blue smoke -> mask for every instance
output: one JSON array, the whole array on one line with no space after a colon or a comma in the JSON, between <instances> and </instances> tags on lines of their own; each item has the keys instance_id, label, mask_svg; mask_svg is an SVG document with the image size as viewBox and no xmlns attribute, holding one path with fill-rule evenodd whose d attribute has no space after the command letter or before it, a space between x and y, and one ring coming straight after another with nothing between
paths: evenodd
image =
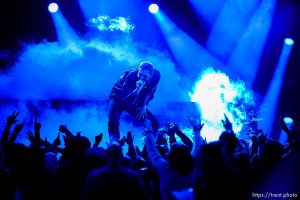
<instances>
[{"instance_id":1,"label":"blue smoke","mask_svg":"<svg viewBox=\"0 0 300 200\"><path fill-rule=\"evenodd\" d=\"M131 32L135 27L131 22L129 18L120 17L112 18L111 18L107 15L103 16L99 15L98 17L94 17L89 20L89 25L93 27L95 27L100 31L114 31Z\"/></svg>"},{"instance_id":2,"label":"blue smoke","mask_svg":"<svg viewBox=\"0 0 300 200\"><path fill-rule=\"evenodd\" d=\"M151 61L161 73L161 79L154 100L150 102L150 109L154 114L161 113L167 113L164 106L171 101L189 101L187 90L180 86L181 76L176 72L175 65L166 51L159 49L150 48L141 43L137 43L128 32L117 31L114 35L109 31L100 31L92 28L86 36L66 45L56 42L49 42L45 41L37 44L24 44L17 61L7 72L0 74L1 108L1 123L4 124L7 116L14 110L22 111L18 119L26 125L18 139L22 142L27 143L25 132L33 127L34 114L38 114L38 119L42 124L41 137L47 137L50 142L57 136L59 124L66 124L74 133L81 131L93 141L95 135L104 132L104 141L108 140L107 136L106 101L111 88L115 82L127 68L136 67L143 60ZM141 130L122 118L120 128L123 135L129 130L141 137Z\"/></svg>"}]
</instances>

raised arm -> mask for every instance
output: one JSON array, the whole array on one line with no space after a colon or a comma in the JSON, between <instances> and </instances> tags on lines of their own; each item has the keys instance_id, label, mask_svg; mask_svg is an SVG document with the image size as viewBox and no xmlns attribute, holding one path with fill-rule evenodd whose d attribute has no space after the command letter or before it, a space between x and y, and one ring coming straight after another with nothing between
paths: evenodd
<instances>
[{"instance_id":1,"label":"raised arm","mask_svg":"<svg viewBox=\"0 0 300 200\"><path fill-rule=\"evenodd\" d=\"M176 134L181 140L188 148L191 151L193 147L193 143L191 139L179 129L177 124L173 122L169 122L168 124L167 122L168 127L168 131L176 133Z\"/></svg>"},{"instance_id":2,"label":"raised arm","mask_svg":"<svg viewBox=\"0 0 300 200\"><path fill-rule=\"evenodd\" d=\"M155 168L159 170L167 164L166 162L159 152L156 146L155 141L155 137L152 131L145 131L146 138L145 139L145 143L147 151L147 154L150 159L151 162L154 167Z\"/></svg>"},{"instance_id":3,"label":"raised arm","mask_svg":"<svg viewBox=\"0 0 300 200\"><path fill-rule=\"evenodd\" d=\"M99 146L100 142L101 142L103 137L103 133L99 133L99 135L96 135L94 141L93 145L91 145L95 148Z\"/></svg>"},{"instance_id":4,"label":"raised arm","mask_svg":"<svg viewBox=\"0 0 300 200\"><path fill-rule=\"evenodd\" d=\"M24 124L22 123L18 123L14 128L14 129L10 137L9 142L9 143L13 144L15 141L17 137L23 128Z\"/></svg>"},{"instance_id":5,"label":"raised arm","mask_svg":"<svg viewBox=\"0 0 300 200\"><path fill-rule=\"evenodd\" d=\"M2 134L1 141L2 145L4 145L8 143L8 140L10 132L11 126L19 121L17 118L17 116L18 116L20 112L18 112L14 111L12 114L7 117L7 119L5 127Z\"/></svg>"},{"instance_id":6,"label":"raised arm","mask_svg":"<svg viewBox=\"0 0 300 200\"><path fill-rule=\"evenodd\" d=\"M204 124L197 120L190 119L189 121L192 127L194 136L194 143L192 151L192 156L194 157L198 156L197 155L200 151L202 147L206 142L201 136L201 131L204 125Z\"/></svg>"},{"instance_id":7,"label":"raised arm","mask_svg":"<svg viewBox=\"0 0 300 200\"><path fill-rule=\"evenodd\" d=\"M133 143L134 139L134 135L129 131L128 130L127 135L125 139L125 143L126 142L128 146L128 150L126 154L135 161L137 160L137 155L136 150Z\"/></svg>"}]
</instances>

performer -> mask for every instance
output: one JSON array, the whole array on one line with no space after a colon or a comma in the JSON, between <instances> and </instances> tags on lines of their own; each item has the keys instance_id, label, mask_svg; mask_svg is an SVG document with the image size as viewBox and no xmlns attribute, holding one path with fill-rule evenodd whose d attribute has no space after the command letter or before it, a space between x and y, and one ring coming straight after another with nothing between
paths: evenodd
<instances>
[{"instance_id":1,"label":"performer","mask_svg":"<svg viewBox=\"0 0 300 200\"><path fill-rule=\"evenodd\" d=\"M151 128L156 132L158 128L158 122L154 115L149 111L147 107L150 101L154 98L154 94L156 90L158 83L160 79L160 72L156 69L154 69L153 64L147 61L144 61L140 63L138 68L133 68L126 71L116 82L112 88L109 96L108 115L108 129L109 137L110 141L112 141L120 139L119 124L120 117L123 111L127 112L143 123L147 128Z\"/></svg>"}]
</instances>

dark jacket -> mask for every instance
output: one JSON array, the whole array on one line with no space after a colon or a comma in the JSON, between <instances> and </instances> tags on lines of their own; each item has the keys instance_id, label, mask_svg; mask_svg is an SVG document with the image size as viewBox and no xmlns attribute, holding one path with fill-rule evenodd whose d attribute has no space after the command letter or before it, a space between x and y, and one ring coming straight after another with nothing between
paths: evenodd
<instances>
[{"instance_id":1,"label":"dark jacket","mask_svg":"<svg viewBox=\"0 0 300 200\"><path fill-rule=\"evenodd\" d=\"M136 81L138 81L138 68L133 68L128 70L117 80L112 89L110 94L110 98L114 98L125 106L132 108L142 107L144 105L148 105L150 101L154 98L154 94L156 90L158 83L160 79L160 73L158 70L154 69L154 73L149 83L142 89L138 95L134 97L132 96L128 97L136 87Z\"/></svg>"}]
</instances>

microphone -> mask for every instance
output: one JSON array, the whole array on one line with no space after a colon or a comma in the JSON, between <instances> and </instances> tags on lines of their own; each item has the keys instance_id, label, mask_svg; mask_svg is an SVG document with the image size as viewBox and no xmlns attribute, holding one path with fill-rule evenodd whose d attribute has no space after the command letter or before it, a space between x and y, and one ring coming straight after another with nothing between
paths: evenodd
<instances>
[{"instance_id":1,"label":"microphone","mask_svg":"<svg viewBox=\"0 0 300 200\"><path fill-rule=\"evenodd\" d=\"M145 83L144 81L140 80L139 79L136 83L136 88L138 92L138 94L143 87L144 87Z\"/></svg>"}]
</instances>

